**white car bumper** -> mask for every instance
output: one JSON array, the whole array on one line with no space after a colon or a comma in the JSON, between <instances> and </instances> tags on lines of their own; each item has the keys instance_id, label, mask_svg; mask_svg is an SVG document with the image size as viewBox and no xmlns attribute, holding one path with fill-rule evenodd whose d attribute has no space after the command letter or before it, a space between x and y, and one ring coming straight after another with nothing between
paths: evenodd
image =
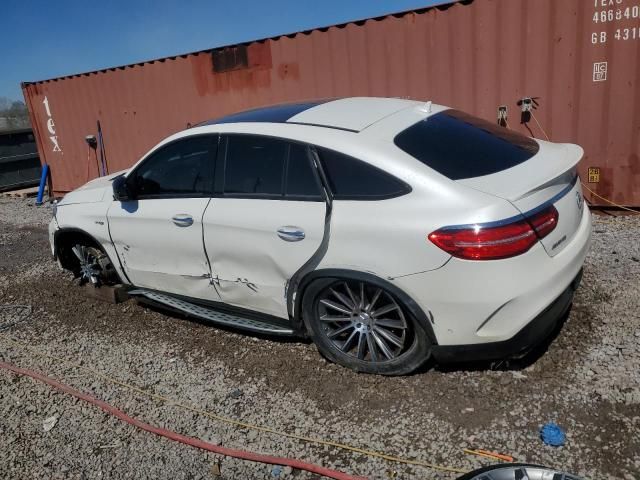
<instances>
[{"instance_id":1,"label":"white car bumper","mask_svg":"<svg viewBox=\"0 0 640 480\"><path fill-rule=\"evenodd\" d=\"M433 318L432 327L439 346L463 346L487 344L498 344L513 339L540 316L549 316L553 306L567 301L567 291L576 286L590 244L591 220L589 211L585 207L579 228L569 244L553 258L548 255L542 245L537 245L525 254L508 259L493 261L470 261L453 258L439 270L398 278L395 283L418 303L425 312L430 312ZM555 312L559 318L564 312Z\"/></svg>"},{"instance_id":2,"label":"white car bumper","mask_svg":"<svg viewBox=\"0 0 640 480\"><path fill-rule=\"evenodd\" d=\"M52 255L55 256L55 233L59 228L57 221L55 217L53 217L49 224L48 229L48 233L51 251Z\"/></svg>"}]
</instances>

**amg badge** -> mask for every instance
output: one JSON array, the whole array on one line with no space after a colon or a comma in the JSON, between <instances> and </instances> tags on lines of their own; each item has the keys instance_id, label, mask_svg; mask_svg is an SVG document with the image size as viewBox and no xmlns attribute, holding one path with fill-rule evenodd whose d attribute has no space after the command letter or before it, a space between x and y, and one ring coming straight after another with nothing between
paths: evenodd
<instances>
[{"instance_id":1,"label":"amg badge","mask_svg":"<svg viewBox=\"0 0 640 480\"><path fill-rule=\"evenodd\" d=\"M566 235L565 235L561 237L557 242L553 244L552 249L553 250L554 250L567 239Z\"/></svg>"}]
</instances>

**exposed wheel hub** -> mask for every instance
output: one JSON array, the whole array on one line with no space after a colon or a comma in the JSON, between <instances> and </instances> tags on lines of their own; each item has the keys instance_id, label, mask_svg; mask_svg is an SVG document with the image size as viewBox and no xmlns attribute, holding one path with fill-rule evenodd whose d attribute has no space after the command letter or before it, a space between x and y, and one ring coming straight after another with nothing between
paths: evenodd
<instances>
[{"instance_id":1,"label":"exposed wheel hub","mask_svg":"<svg viewBox=\"0 0 640 480\"><path fill-rule=\"evenodd\" d=\"M354 328L359 332L365 333L370 332L374 324L373 320L366 312L361 312L356 315L353 320Z\"/></svg>"},{"instance_id":2,"label":"exposed wheel hub","mask_svg":"<svg viewBox=\"0 0 640 480\"><path fill-rule=\"evenodd\" d=\"M80 283L83 284L88 282L96 286L98 286L101 282L101 278L102 268L100 264L100 260L103 255L101 251L93 247L89 247L78 244L71 248L79 263L79 271Z\"/></svg>"},{"instance_id":3,"label":"exposed wheel hub","mask_svg":"<svg viewBox=\"0 0 640 480\"><path fill-rule=\"evenodd\" d=\"M97 283L97 278L94 274L94 267L93 265L86 262L82 263L81 264L81 277L83 278L91 281L91 283Z\"/></svg>"}]
</instances>

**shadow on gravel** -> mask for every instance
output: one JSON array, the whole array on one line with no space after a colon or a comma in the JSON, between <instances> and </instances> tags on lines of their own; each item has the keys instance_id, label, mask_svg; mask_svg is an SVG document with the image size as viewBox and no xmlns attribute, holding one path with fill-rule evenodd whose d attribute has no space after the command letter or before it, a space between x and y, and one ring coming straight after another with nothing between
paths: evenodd
<instances>
[{"instance_id":1,"label":"shadow on gravel","mask_svg":"<svg viewBox=\"0 0 640 480\"><path fill-rule=\"evenodd\" d=\"M462 362L446 364L438 364L432 359L416 370L405 376L409 377L423 374L432 370L443 373L454 372L510 371L523 370L536 363L541 357L545 355L560 333L568 319L573 308L573 303L558 321L554 329L544 340L527 352L523 357L493 361ZM308 338L297 336L283 336L262 334L226 326L188 315L180 311L172 309L146 301L138 300L139 305L162 315L166 315L193 323L222 330L244 336L267 340L283 344L310 344L313 342Z\"/></svg>"},{"instance_id":2,"label":"shadow on gravel","mask_svg":"<svg viewBox=\"0 0 640 480\"><path fill-rule=\"evenodd\" d=\"M542 342L535 346L523 356L518 358L495 361L463 362L439 365L432 360L428 362L413 374L420 374L432 369L443 373L454 372L505 371L516 371L525 369L538 361L542 356L546 354L550 346L556 339L563 328L572 310L573 305L571 305L558 321L554 329Z\"/></svg>"},{"instance_id":3,"label":"shadow on gravel","mask_svg":"<svg viewBox=\"0 0 640 480\"><path fill-rule=\"evenodd\" d=\"M214 328L239 335L286 344L299 343L310 344L311 340L307 338L296 336L272 335L235 328L221 324L205 320L198 317L188 315L178 310L174 310L164 306L155 304L149 301L139 299L134 301L142 307L163 315L168 316L193 323L205 326L209 328Z\"/></svg>"}]
</instances>

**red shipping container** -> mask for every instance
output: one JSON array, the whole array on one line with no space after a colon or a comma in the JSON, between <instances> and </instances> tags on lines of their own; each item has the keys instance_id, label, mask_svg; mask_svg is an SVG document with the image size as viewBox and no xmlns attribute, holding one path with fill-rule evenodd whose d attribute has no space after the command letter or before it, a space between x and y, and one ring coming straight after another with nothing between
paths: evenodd
<instances>
[{"instance_id":1,"label":"red shipping container","mask_svg":"<svg viewBox=\"0 0 640 480\"><path fill-rule=\"evenodd\" d=\"M48 80L24 83L23 90L36 134L41 161L50 164L54 189L58 194L72 190L98 174L94 156L84 140L86 135L96 135L96 121L101 123L110 172L129 167L161 139L192 124L248 108L289 101L342 96L387 96L423 99L465 110L496 122L500 105L507 107L509 127L543 139L544 131L553 141L577 143L586 150L580 168L583 181L595 192L620 204L640 207L640 94L636 84L640 73L640 0L474 0L406 12L210 50ZM521 98L534 97L538 105L529 121L521 124ZM596 205L606 205L605 201L587 192L587 199Z\"/></svg>"}]
</instances>

